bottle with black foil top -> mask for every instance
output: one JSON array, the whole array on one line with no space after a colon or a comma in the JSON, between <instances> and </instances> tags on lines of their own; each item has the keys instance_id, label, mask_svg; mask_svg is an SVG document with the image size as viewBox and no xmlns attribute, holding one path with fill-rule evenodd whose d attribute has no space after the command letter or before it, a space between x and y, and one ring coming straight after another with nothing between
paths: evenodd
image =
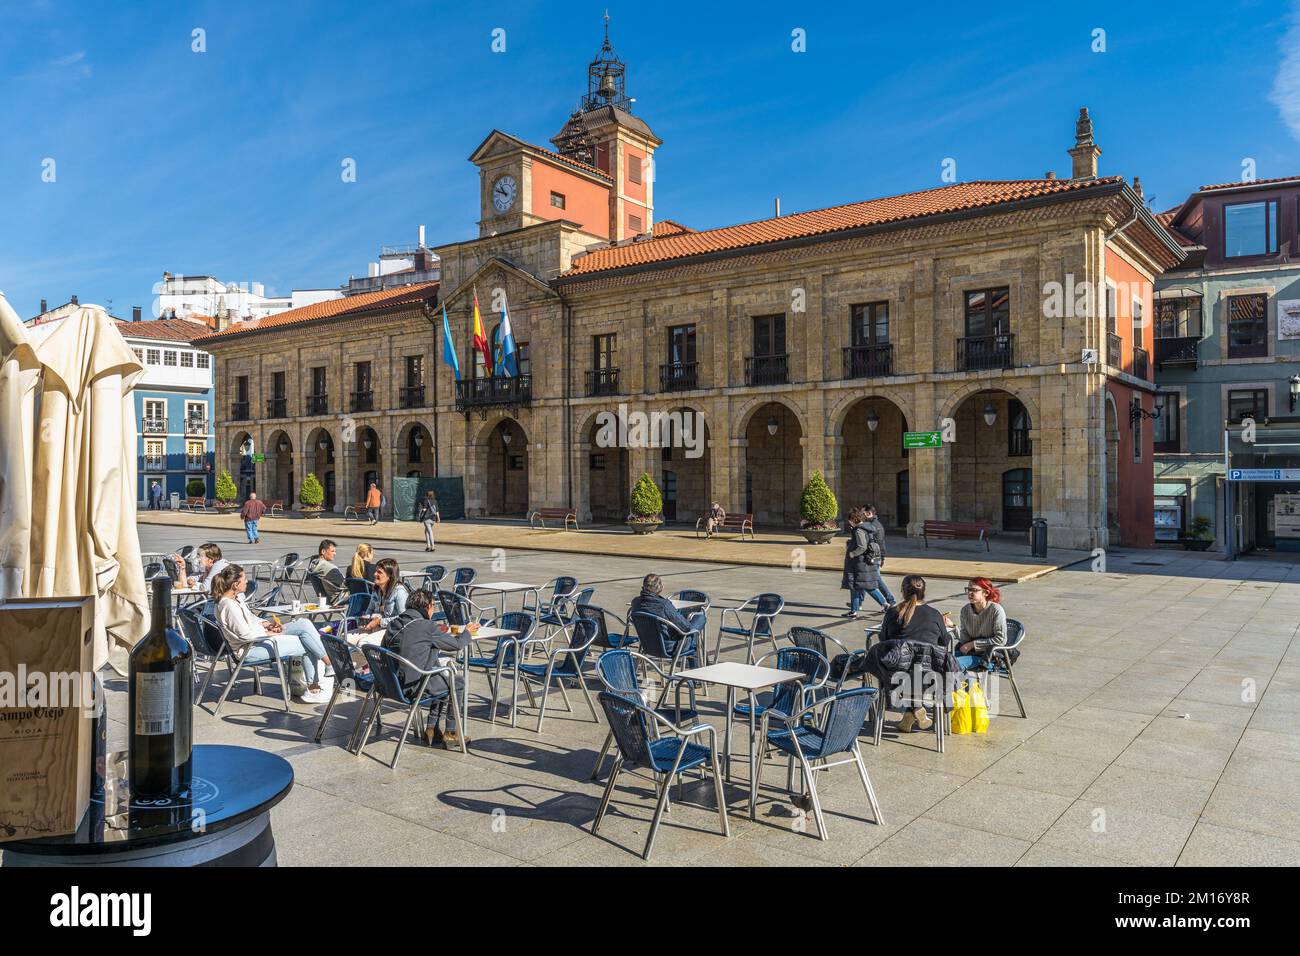
<instances>
[{"instance_id":1,"label":"bottle with black foil top","mask_svg":"<svg viewBox=\"0 0 1300 956\"><path fill-rule=\"evenodd\" d=\"M169 576L162 574L152 579L151 626L149 632L131 651L129 665L129 716L130 722L129 769L131 800L181 799L189 794L192 777L192 674L193 651L188 641L171 626L172 584Z\"/></svg>"}]
</instances>

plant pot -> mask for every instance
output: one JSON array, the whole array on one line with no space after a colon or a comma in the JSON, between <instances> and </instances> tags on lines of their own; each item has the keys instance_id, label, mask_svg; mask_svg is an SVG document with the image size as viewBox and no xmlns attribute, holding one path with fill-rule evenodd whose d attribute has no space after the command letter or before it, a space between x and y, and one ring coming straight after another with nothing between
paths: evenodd
<instances>
[{"instance_id":1,"label":"plant pot","mask_svg":"<svg viewBox=\"0 0 1300 956\"><path fill-rule=\"evenodd\" d=\"M1213 539L1191 538L1182 538L1181 542L1185 550L1194 551L1206 551L1213 543Z\"/></svg>"},{"instance_id":2,"label":"plant pot","mask_svg":"<svg viewBox=\"0 0 1300 956\"><path fill-rule=\"evenodd\" d=\"M215 511L221 515L227 515L235 513L241 509L238 503L224 503L218 502L214 504Z\"/></svg>"},{"instance_id":3,"label":"plant pot","mask_svg":"<svg viewBox=\"0 0 1300 956\"><path fill-rule=\"evenodd\" d=\"M303 508L299 510L299 514L306 519L312 519L319 518L322 513L323 509L311 509Z\"/></svg>"},{"instance_id":4,"label":"plant pot","mask_svg":"<svg viewBox=\"0 0 1300 956\"><path fill-rule=\"evenodd\" d=\"M811 544L819 545L827 543L839 533L839 528L825 529L807 529L801 529L801 532L807 541Z\"/></svg>"},{"instance_id":5,"label":"plant pot","mask_svg":"<svg viewBox=\"0 0 1300 956\"><path fill-rule=\"evenodd\" d=\"M641 535L645 535L652 534L657 528L661 526L662 522L653 521L647 522L636 522L628 521L627 524L634 534Z\"/></svg>"}]
</instances>

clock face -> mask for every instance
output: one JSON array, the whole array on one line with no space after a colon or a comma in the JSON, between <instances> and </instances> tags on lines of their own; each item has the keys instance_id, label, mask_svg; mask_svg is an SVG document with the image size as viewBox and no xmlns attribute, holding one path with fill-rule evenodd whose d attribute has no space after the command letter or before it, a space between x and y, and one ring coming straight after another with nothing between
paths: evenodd
<instances>
[{"instance_id":1,"label":"clock face","mask_svg":"<svg viewBox=\"0 0 1300 956\"><path fill-rule=\"evenodd\" d=\"M517 184L513 176L505 175L496 180L492 188L492 201L494 209L499 213L505 213L513 206L517 193Z\"/></svg>"}]
</instances>

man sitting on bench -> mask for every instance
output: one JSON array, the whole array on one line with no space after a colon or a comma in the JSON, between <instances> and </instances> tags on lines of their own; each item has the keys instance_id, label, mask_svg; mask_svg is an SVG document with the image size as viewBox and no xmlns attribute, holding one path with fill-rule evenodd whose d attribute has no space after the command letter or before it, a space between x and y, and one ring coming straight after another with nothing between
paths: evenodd
<instances>
[{"instance_id":1,"label":"man sitting on bench","mask_svg":"<svg viewBox=\"0 0 1300 956\"><path fill-rule=\"evenodd\" d=\"M713 501L705 517L706 537L711 537L716 527L720 527L726 518L726 512L719 503Z\"/></svg>"}]
</instances>

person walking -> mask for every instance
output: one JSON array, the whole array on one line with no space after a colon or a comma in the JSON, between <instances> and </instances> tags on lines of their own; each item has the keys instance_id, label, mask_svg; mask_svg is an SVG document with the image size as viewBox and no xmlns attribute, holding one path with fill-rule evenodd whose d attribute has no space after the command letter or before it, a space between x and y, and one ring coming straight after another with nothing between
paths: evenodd
<instances>
[{"instance_id":1,"label":"person walking","mask_svg":"<svg viewBox=\"0 0 1300 956\"><path fill-rule=\"evenodd\" d=\"M378 487L377 483L371 482L366 499L366 506L371 525L378 523L383 500L383 496Z\"/></svg>"},{"instance_id":2,"label":"person walking","mask_svg":"<svg viewBox=\"0 0 1300 956\"><path fill-rule=\"evenodd\" d=\"M267 510L265 504L258 499L256 492L250 492L249 497L240 511L240 516L244 521L247 538L247 543L252 544L260 543L258 522Z\"/></svg>"},{"instance_id":3,"label":"person walking","mask_svg":"<svg viewBox=\"0 0 1300 956\"><path fill-rule=\"evenodd\" d=\"M842 616L851 619L858 617L864 595L869 595L884 609L892 605L892 600L887 601L881 590L883 583L877 567L877 547L867 528L867 514L864 508L853 508L848 517L850 533L846 548L841 588L850 591L849 611Z\"/></svg>"},{"instance_id":4,"label":"person walking","mask_svg":"<svg viewBox=\"0 0 1300 956\"><path fill-rule=\"evenodd\" d=\"M149 510L161 510L162 488L158 481L154 480L151 485L149 496Z\"/></svg>"},{"instance_id":5,"label":"person walking","mask_svg":"<svg viewBox=\"0 0 1300 956\"><path fill-rule=\"evenodd\" d=\"M431 552L435 551L434 530L434 525L440 521L440 514L436 496L434 490L428 490L425 497L418 503L416 518L422 522L426 543L425 552Z\"/></svg>"},{"instance_id":6,"label":"person walking","mask_svg":"<svg viewBox=\"0 0 1300 956\"><path fill-rule=\"evenodd\" d=\"M871 539L876 543L878 554L876 561L877 570L881 572L879 588L888 605L892 605L896 603L895 597L887 586L883 577L883 568L886 556L885 545L885 530L883 524L879 519L878 513L872 504L868 504L863 507L867 517L866 526Z\"/></svg>"}]
</instances>

